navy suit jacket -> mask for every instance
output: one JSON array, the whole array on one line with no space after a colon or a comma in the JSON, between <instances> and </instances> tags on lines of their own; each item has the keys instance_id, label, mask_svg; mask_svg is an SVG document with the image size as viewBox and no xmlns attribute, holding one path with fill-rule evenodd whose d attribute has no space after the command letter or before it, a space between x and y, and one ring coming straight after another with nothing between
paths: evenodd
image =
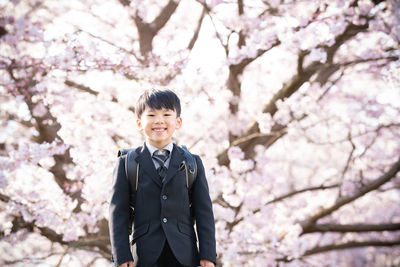
<instances>
[{"instance_id":1,"label":"navy suit jacket","mask_svg":"<svg viewBox=\"0 0 400 267\"><path fill-rule=\"evenodd\" d=\"M207 259L215 263L216 257L215 224L208 186L203 165L199 156L194 155L197 163L197 177L192 186L192 202L193 218L190 209L189 193L186 184L186 178L185 169L180 168L185 159L183 150L174 144L167 174L163 182L159 178L149 151L145 146L136 148L137 156L136 160L139 164L139 174L138 187L136 195L136 210L134 219L133 250L136 267L149 267L155 264L163 249L165 243L167 240L174 255L181 264L189 266L199 266L199 259ZM129 223L130 209L129 205L130 187L125 172L124 157L120 157L114 170L112 192L111 196L109 226L113 257L116 266L133 259L129 242ZM195 219L197 234L195 234L193 217Z\"/></svg>"}]
</instances>

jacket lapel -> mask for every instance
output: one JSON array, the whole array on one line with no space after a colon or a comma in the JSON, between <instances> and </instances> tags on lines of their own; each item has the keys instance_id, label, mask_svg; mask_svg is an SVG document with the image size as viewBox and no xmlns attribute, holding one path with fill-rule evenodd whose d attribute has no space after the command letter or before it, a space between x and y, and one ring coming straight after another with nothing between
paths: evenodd
<instances>
[{"instance_id":1,"label":"jacket lapel","mask_svg":"<svg viewBox=\"0 0 400 267\"><path fill-rule=\"evenodd\" d=\"M184 157L184 153L182 149L180 148L175 144L174 143L174 148L173 148L171 157L168 169L165 180L164 179L164 184L168 183L172 178L178 172L180 168L180 166L183 162L185 158Z\"/></svg>"},{"instance_id":2,"label":"jacket lapel","mask_svg":"<svg viewBox=\"0 0 400 267\"><path fill-rule=\"evenodd\" d=\"M161 187L162 185L161 181L158 174L156 170L152 159L149 151L145 145L143 145L143 146L138 152L137 162L139 163L139 173L141 169L148 174L155 183Z\"/></svg>"}]
</instances>

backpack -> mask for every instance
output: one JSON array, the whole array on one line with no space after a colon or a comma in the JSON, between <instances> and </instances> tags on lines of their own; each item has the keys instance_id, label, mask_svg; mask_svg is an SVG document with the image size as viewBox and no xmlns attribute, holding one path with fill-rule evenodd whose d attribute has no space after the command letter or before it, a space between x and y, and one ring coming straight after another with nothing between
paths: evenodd
<instances>
[{"instance_id":1,"label":"backpack","mask_svg":"<svg viewBox=\"0 0 400 267\"><path fill-rule=\"evenodd\" d=\"M129 225L129 234L132 234L132 228L135 211L136 194L138 185L139 173L139 165L135 159L137 156L136 149L120 149L118 152L118 157L125 157L125 167L126 177L128 181L130 188L131 193L130 198L130 207L131 209ZM183 145L179 147L182 148L184 152L184 156L185 160L180 167L181 170L185 169L186 175L186 186L189 192L189 198L191 211L192 215L192 202L191 189L194 182L197 176L197 166L196 161L193 155L188 151L187 147Z\"/></svg>"}]
</instances>

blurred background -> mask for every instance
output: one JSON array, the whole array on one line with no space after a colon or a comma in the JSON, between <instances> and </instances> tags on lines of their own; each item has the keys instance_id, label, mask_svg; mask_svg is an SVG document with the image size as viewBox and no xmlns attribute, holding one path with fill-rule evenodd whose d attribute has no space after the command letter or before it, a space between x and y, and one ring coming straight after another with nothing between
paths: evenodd
<instances>
[{"instance_id":1,"label":"blurred background","mask_svg":"<svg viewBox=\"0 0 400 267\"><path fill-rule=\"evenodd\" d=\"M0 0L0 265L5 266L109 266L111 257L108 229L108 207L112 175L118 149L142 145L143 139L136 127L134 104L141 93L148 88L170 88L181 97L183 126L176 134L176 143L186 145L192 152L201 156L205 165L215 214L219 266L400 266L400 0L394 0L169 0L57 0Z\"/></svg>"}]
</instances>

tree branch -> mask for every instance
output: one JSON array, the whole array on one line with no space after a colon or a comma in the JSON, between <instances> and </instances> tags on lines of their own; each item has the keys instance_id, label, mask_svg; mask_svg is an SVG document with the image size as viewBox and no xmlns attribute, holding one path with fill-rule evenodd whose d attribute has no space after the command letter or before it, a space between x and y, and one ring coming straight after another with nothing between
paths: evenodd
<instances>
[{"instance_id":1,"label":"tree branch","mask_svg":"<svg viewBox=\"0 0 400 267\"><path fill-rule=\"evenodd\" d=\"M360 241L362 242L351 241L346 243L338 244L333 244L322 246L317 246L309 250L305 251L305 253L304 254L299 257L303 257L326 252L337 250L365 247L371 246L378 247L389 247L396 246L400 245L400 240L391 241L371 240L369 241ZM298 258L290 257L288 256L284 256L286 257L277 258L276 261L281 262L291 262L296 259L300 259Z\"/></svg>"},{"instance_id":2,"label":"tree branch","mask_svg":"<svg viewBox=\"0 0 400 267\"><path fill-rule=\"evenodd\" d=\"M66 85L77 89L84 92L91 94L95 96L98 96L99 94L99 92L94 90L89 87L82 84L77 83L71 80L65 80L64 83ZM113 95L111 101L117 103L118 101L119 100L115 97Z\"/></svg>"},{"instance_id":3,"label":"tree branch","mask_svg":"<svg viewBox=\"0 0 400 267\"><path fill-rule=\"evenodd\" d=\"M179 0L177 3L175 0L170 0L166 6L162 10L158 16L152 21L154 22L148 23L144 22L142 18L139 16L138 11L133 18L136 24L138 30L139 36L139 41L140 49L142 56L146 57L148 53L152 52L152 43L153 39L157 34L162 27L164 27L172 15L175 11L179 4Z\"/></svg>"},{"instance_id":4,"label":"tree branch","mask_svg":"<svg viewBox=\"0 0 400 267\"><path fill-rule=\"evenodd\" d=\"M0 194L0 201L7 203L10 201L10 197L1 193Z\"/></svg>"},{"instance_id":5,"label":"tree branch","mask_svg":"<svg viewBox=\"0 0 400 267\"><path fill-rule=\"evenodd\" d=\"M29 232L33 232L36 228L40 233L41 235L45 237L49 240L69 247L88 249L88 250L96 252L96 248L103 254L111 256L111 252L109 246L108 227L104 227L105 223L101 221L99 222L100 228L100 232L93 234L86 234L86 236L77 240L71 241L63 241L63 234L59 234L52 229L48 227L37 226L35 221L29 222L25 221L22 216L16 216L12 221L13 226L11 230L12 233L18 232L20 230L25 229Z\"/></svg>"},{"instance_id":6,"label":"tree branch","mask_svg":"<svg viewBox=\"0 0 400 267\"><path fill-rule=\"evenodd\" d=\"M313 62L308 66L304 68L303 63L304 56L309 52L301 50L298 60L297 74L274 95L267 105L263 108L263 113L268 113L272 116L276 113L277 109L276 104L277 100L283 100L289 97L297 91L305 82L309 81L314 74L318 73L316 80L322 85L326 83L331 76L339 69L339 66L331 64L334 55L341 45L359 33L368 30L368 23L361 25L357 25L349 24L344 32L336 37L335 44L330 47L324 47L325 50L328 56L328 64L323 64L320 62ZM264 136L250 139L248 142L241 143L240 147L245 153L245 158L251 158L254 154L254 147L259 144L260 144L267 148L282 136L278 137L274 135L268 136ZM252 135L252 134L261 132L257 122L254 122L245 133L238 137L237 139ZM220 165L229 166L229 159L227 155L228 148L216 156ZM274 131L279 131L285 128L287 126L276 124L272 127ZM236 140L231 140L231 145L234 141Z\"/></svg>"},{"instance_id":7,"label":"tree branch","mask_svg":"<svg viewBox=\"0 0 400 267\"><path fill-rule=\"evenodd\" d=\"M324 185L305 188L299 190L293 191L273 199L264 204L263 206L266 206L270 204L275 203L294 196L305 192L320 190L323 190L335 188L339 186L338 184L332 184L334 185L324 186ZM222 195L219 195L215 202L222 206L226 208L229 208L235 211L236 214L238 214L238 207L235 207L231 205L224 199L223 199ZM240 217L231 222L227 224L228 230L232 230L234 226L238 224L245 219L244 217ZM261 211L261 208L257 208L252 211L253 215ZM242 202L241 205L243 204Z\"/></svg>"},{"instance_id":8,"label":"tree branch","mask_svg":"<svg viewBox=\"0 0 400 267\"><path fill-rule=\"evenodd\" d=\"M355 138L363 136L371 133L378 132L382 129L398 128L400 127L400 123L390 123L388 124L382 124L380 125L376 128L372 130L367 130L364 132L353 135L353 138ZM307 141L314 144L319 145L333 145L339 143L347 142L348 140L347 138L339 139L331 141L321 142L317 142L308 138L307 137Z\"/></svg>"},{"instance_id":9,"label":"tree branch","mask_svg":"<svg viewBox=\"0 0 400 267\"><path fill-rule=\"evenodd\" d=\"M163 9L159 15L155 18L151 24L151 26L154 32L154 35L156 35L161 28L163 28L175 11L178 6L180 1L172 0L170 0L166 6Z\"/></svg>"},{"instance_id":10,"label":"tree branch","mask_svg":"<svg viewBox=\"0 0 400 267\"><path fill-rule=\"evenodd\" d=\"M397 56L389 56L385 57L369 58L354 59L356 60L354 60L341 63L333 64L333 66L344 67L358 64L363 63L374 62L384 60L391 61L395 61L399 60L399 57Z\"/></svg>"},{"instance_id":11,"label":"tree branch","mask_svg":"<svg viewBox=\"0 0 400 267\"><path fill-rule=\"evenodd\" d=\"M127 49L123 47L119 46L113 42L110 41L100 36L94 34L81 28L80 26L76 24L72 24L76 29L77 31L82 32L109 45L114 47L119 50L124 52L127 54L132 55L140 62L142 62L140 58L134 52Z\"/></svg>"},{"instance_id":12,"label":"tree branch","mask_svg":"<svg viewBox=\"0 0 400 267\"><path fill-rule=\"evenodd\" d=\"M261 49L257 50L257 52L256 56L251 58L249 57L245 58L238 63L237 64L233 64L229 66L229 75L227 83L227 86L234 96L239 97L240 97L241 93L241 82L239 78L239 77L243 72L246 67L255 60L274 47L279 45L280 41L278 39L267 49ZM236 114L238 110L238 103L234 102L236 103L231 103L229 104L230 110L232 114Z\"/></svg>"},{"instance_id":13,"label":"tree branch","mask_svg":"<svg viewBox=\"0 0 400 267\"><path fill-rule=\"evenodd\" d=\"M65 80L64 83L65 85L76 88L84 92L86 92L93 95L97 96L100 93L91 89L91 88L81 84L79 84L73 81L69 80Z\"/></svg>"},{"instance_id":14,"label":"tree branch","mask_svg":"<svg viewBox=\"0 0 400 267\"><path fill-rule=\"evenodd\" d=\"M310 51L306 50L303 50L299 52L297 63L297 73L301 75L303 72L303 65L305 57L310 54Z\"/></svg>"},{"instance_id":15,"label":"tree branch","mask_svg":"<svg viewBox=\"0 0 400 267\"><path fill-rule=\"evenodd\" d=\"M289 97L299 89L305 82L309 80L314 73L318 70L318 67L322 66L323 63L315 62L305 69L304 68L302 75L295 75L290 82L286 84L283 88L276 93L269 102L263 109L263 113L268 113L272 116L276 113L277 109L276 102ZM268 136L264 136L257 138L253 138L247 142L242 142L239 147L245 152L246 158L250 158L253 154L253 149L257 144L261 144L268 148L271 145L283 135L278 136L274 135L270 135ZM260 132L259 127L257 122L254 122L245 133L237 138L238 139ZM217 156L219 164L222 165L229 166L229 159L227 156L227 148ZM276 132L281 132L287 125L274 124L271 131ZM235 81L234 76L231 80ZM232 76L230 71L230 78ZM235 142L235 139L231 143Z\"/></svg>"},{"instance_id":16,"label":"tree branch","mask_svg":"<svg viewBox=\"0 0 400 267\"><path fill-rule=\"evenodd\" d=\"M313 226L316 221L328 215L337 210L343 206L361 197L367 193L377 189L382 185L389 181L396 176L396 175L400 170L400 157L391 167L388 171L375 180L369 183L362 187L354 194L350 196L345 196L338 198L336 202L332 206L323 209L319 211L310 218L301 222L301 225L303 230L302 234L307 233L309 228Z\"/></svg>"},{"instance_id":17,"label":"tree branch","mask_svg":"<svg viewBox=\"0 0 400 267\"><path fill-rule=\"evenodd\" d=\"M332 63L335 54L342 44L349 40L361 32L365 32L368 28L369 27L369 23L367 21L367 23L360 25L350 24L348 25L343 33L339 35L335 38L335 42L331 47L327 48L325 47L327 54L327 61L328 63Z\"/></svg>"},{"instance_id":18,"label":"tree branch","mask_svg":"<svg viewBox=\"0 0 400 267\"><path fill-rule=\"evenodd\" d=\"M338 232L342 233L351 232L370 232L375 231L379 232L384 231L400 231L400 223L387 223L385 224L349 224L345 225L337 224L317 224L313 225L307 229L307 232L303 232L303 234L308 233L321 232L321 233L328 232Z\"/></svg>"},{"instance_id":19,"label":"tree branch","mask_svg":"<svg viewBox=\"0 0 400 267\"><path fill-rule=\"evenodd\" d=\"M229 52L228 45L228 41L225 45L222 37L217 30L217 28L212 16L211 16L210 12L212 10L207 6L205 2L203 4L201 1L201 3L205 9L207 14L209 17L213 26L215 33L216 36L219 41L225 52L225 55L228 56Z\"/></svg>"},{"instance_id":20,"label":"tree branch","mask_svg":"<svg viewBox=\"0 0 400 267\"><path fill-rule=\"evenodd\" d=\"M196 30L195 30L190 42L187 49L192 50L198 38L202 23L204 18L206 14L206 7L203 6L202 12L197 25Z\"/></svg>"},{"instance_id":21,"label":"tree branch","mask_svg":"<svg viewBox=\"0 0 400 267\"><path fill-rule=\"evenodd\" d=\"M265 204L266 205L267 205L281 201L287 198L289 198L302 193L311 191L324 190L329 189L336 188L340 185L336 184L331 184L333 185L326 186L322 185L320 186L310 187L294 191L288 193L273 199ZM258 212L261 209L257 209Z\"/></svg>"},{"instance_id":22,"label":"tree branch","mask_svg":"<svg viewBox=\"0 0 400 267\"><path fill-rule=\"evenodd\" d=\"M243 32L243 30L240 30L239 33L238 47L240 48L246 45L246 36ZM239 0L237 1L238 5L238 13L239 17L243 15L244 13L244 5L243 0Z\"/></svg>"},{"instance_id":23,"label":"tree branch","mask_svg":"<svg viewBox=\"0 0 400 267\"><path fill-rule=\"evenodd\" d=\"M48 107L46 107L46 111L44 115L36 116L33 111L38 103L32 101L35 94L35 90L27 90L33 88L38 82L38 76L40 75L44 77L48 72L39 73L34 69L31 73L27 72L24 79L25 81L25 85L20 87L16 86L15 89L19 94L24 96L24 100L34 120L34 125L39 134L38 136L31 136L33 142L42 143L46 142L51 143L57 140L64 140L57 134L61 126L57 121L57 120L50 111ZM72 163L72 159L68 148L62 155L54 155L55 164L48 170L53 174L55 181L62 190L66 194L73 198L79 200L75 210L77 213L80 209L80 205L84 202L80 189L74 192L69 192L66 188L66 184L69 185L73 183L67 176L64 167L65 164ZM19 79L13 75L13 70L11 66L6 66L11 78L17 83ZM11 64L15 65L15 60L12 60Z\"/></svg>"},{"instance_id":24,"label":"tree branch","mask_svg":"<svg viewBox=\"0 0 400 267\"><path fill-rule=\"evenodd\" d=\"M120 3L124 6L129 6L131 2L130 0L119 0Z\"/></svg>"},{"instance_id":25,"label":"tree branch","mask_svg":"<svg viewBox=\"0 0 400 267\"><path fill-rule=\"evenodd\" d=\"M304 253L304 256L308 256L311 255L330 251L335 250L339 250L353 248L372 246L377 247L389 247L396 246L400 245L400 240L393 241L389 241L371 240L372 241L367 241L359 242L353 241L345 243L339 244L334 244L323 246L319 246L312 249L308 250Z\"/></svg>"}]
</instances>

